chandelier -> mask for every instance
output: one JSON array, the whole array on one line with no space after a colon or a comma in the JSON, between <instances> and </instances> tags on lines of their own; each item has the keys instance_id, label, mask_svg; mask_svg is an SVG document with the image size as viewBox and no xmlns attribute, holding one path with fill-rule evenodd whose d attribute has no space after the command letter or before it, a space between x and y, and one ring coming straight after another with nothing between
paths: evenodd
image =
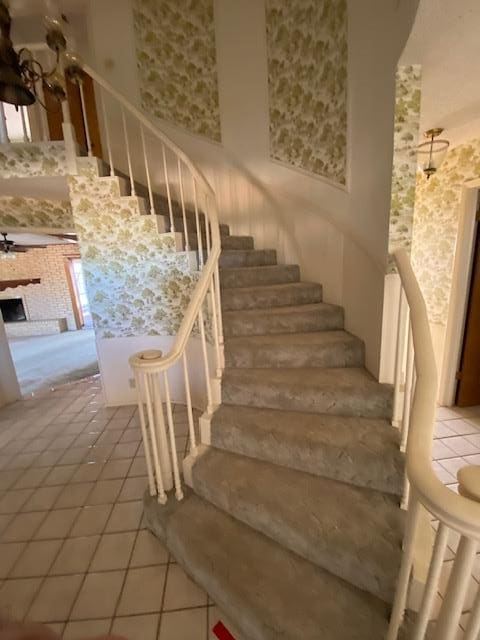
<instances>
[{"instance_id":1,"label":"chandelier","mask_svg":"<svg viewBox=\"0 0 480 640\"><path fill-rule=\"evenodd\" d=\"M450 144L448 140L439 138L439 137L445 129L439 127L428 130L424 132L424 136L428 140L418 145L417 152L420 155L427 155L427 161L422 163L420 167L426 176L427 180L433 175L435 174L444 158L446 152Z\"/></svg>"},{"instance_id":2,"label":"chandelier","mask_svg":"<svg viewBox=\"0 0 480 640\"><path fill-rule=\"evenodd\" d=\"M16 52L10 37L11 19L7 0L0 0L0 101L12 104L18 109L19 106L29 106L39 99L37 94L36 87L39 82L44 83L53 95L60 101L66 98L64 80L61 72L63 61L68 66L69 59L76 61L76 57L66 51L66 40L62 28L62 21L66 18L50 15L45 18L46 42L48 46L55 54L55 62L53 68L47 71L43 67L33 56L29 49L23 48Z\"/></svg>"}]
</instances>

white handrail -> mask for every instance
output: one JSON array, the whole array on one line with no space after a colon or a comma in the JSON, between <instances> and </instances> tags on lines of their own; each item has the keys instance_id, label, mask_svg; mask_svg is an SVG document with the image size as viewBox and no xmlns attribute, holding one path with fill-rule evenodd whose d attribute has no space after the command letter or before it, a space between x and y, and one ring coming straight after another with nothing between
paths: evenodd
<instances>
[{"instance_id":1,"label":"white handrail","mask_svg":"<svg viewBox=\"0 0 480 640\"><path fill-rule=\"evenodd\" d=\"M415 355L416 385L413 397L407 446L406 464L408 477L417 495L426 508L440 520L454 528L461 528L462 532L480 541L480 505L451 491L438 479L433 468L431 455L433 439L438 383L438 379L426 305L406 252L404 249L396 251L394 255L407 300L409 305Z\"/></svg>"},{"instance_id":2,"label":"white handrail","mask_svg":"<svg viewBox=\"0 0 480 640\"><path fill-rule=\"evenodd\" d=\"M397 640L407 602L421 505L440 521L436 537L435 547L430 559L430 566L420 608L411 636L412 640L424 640L433 606L434 595L437 589L450 531L460 534L460 542L434 634L435 640L453 640L464 604L473 565L474 554L480 540L480 504L458 494L444 486L435 473L432 461L432 451L438 383L437 373L426 305L406 251L402 249L394 254L401 282L400 296L404 295L408 306L407 325L399 319L398 345L407 343L411 349L410 332L413 345L413 351L407 354L402 423L402 440L406 440L406 486L409 490L408 509L401 568L387 636L387 640ZM469 628L477 628L476 611ZM403 361L399 365L399 369L403 369ZM396 384L396 394L400 387ZM410 408L410 395L413 399Z\"/></svg>"},{"instance_id":3,"label":"white handrail","mask_svg":"<svg viewBox=\"0 0 480 640\"><path fill-rule=\"evenodd\" d=\"M211 186L202 174L182 149L175 144L166 134L161 131L146 117L144 113L131 104L125 97L106 81L90 67L84 63L83 68L93 81L104 89L127 111L137 119L147 129L156 137L166 145L189 169L192 174L202 185L205 190L215 199L215 194Z\"/></svg>"},{"instance_id":4,"label":"white handrail","mask_svg":"<svg viewBox=\"0 0 480 640\"><path fill-rule=\"evenodd\" d=\"M141 145L139 156L146 177L150 212L155 215L155 200L152 174L164 176L165 203L171 231L176 232L174 217L180 218L185 242L185 250L189 253L190 243L189 234L190 224L195 224L195 231L192 236L197 242L199 275L170 350L165 354L159 351L139 352L129 358L136 383L145 454L150 457L148 468L150 493L157 496L159 503L165 503L168 498L167 492L174 487L177 500L183 499L181 466L176 449L174 414L172 408L169 375L171 368L179 362L184 379L190 441L193 455L197 454L195 427L193 418L192 397L187 358L187 344L197 325L200 335L208 412L213 411L213 397L207 341L206 321L211 318L212 343L215 360L215 376L220 377L223 366L223 332L221 315L220 286L218 273L221 241L215 193L203 175L185 153L144 115L89 67L85 65L84 70L100 88L105 131L109 131L103 94L107 95L120 107L121 121L132 195L136 192L134 173L136 166L135 150L129 140L127 116L134 119L136 130L139 124ZM145 131L152 135L147 155ZM177 183L174 189L168 175L176 175ZM108 154L111 164L112 152L107 139ZM172 201L173 192L178 194L178 202ZM156 155L151 154L156 141L157 145ZM190 200L193 210L186 211ZM152 166L155 158L158 166ZM203 249L206 245L206 259Z\"/></svg>"}]
</instances>

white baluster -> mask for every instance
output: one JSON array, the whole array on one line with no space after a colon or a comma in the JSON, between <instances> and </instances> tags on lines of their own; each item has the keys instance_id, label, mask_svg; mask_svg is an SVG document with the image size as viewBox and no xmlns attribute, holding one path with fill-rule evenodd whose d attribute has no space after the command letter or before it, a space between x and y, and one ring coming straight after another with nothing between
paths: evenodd
<instances>
[{"instance_id":1,"label":"white baluster","mask_svg":"<svg viewBox=\"0 0 480 640\"><path fill-rule=\"evenodd\" d=\"M127 157L128 166L130 182L131 190L131 195L134 196L136 195L135 188L133 173L130 147L127 126L125 111L123 105L121 105L121 112L123 127Z\"/></svg>"},{"instance_id":2,"label":"white baluster","mask_svg":"<svg viewBox=\"0 0 480 640\"><path fill-rule=\"evenodd\" d=\"M463 640L478 640L480 633L480 586L477 590L477 594L471 611L469 617Z\"/></svg>"},{"instance_id":3,"label":"white baluster","mask_svg":"<svg viewBox=\"0 0 480 640\"><path fill-rule=\"evenodd\" d=\"M420 504L417 499L412 496L410 498L406 524L402 560L397 584L397 588L394 601L388 630L386 640L396 640L403 618L406 606L411 571L413 566L414 546L420 512Z\"/></svg>"},{"instance_id":4,"label":"white baluster","mask_svg":"<svg viewBox=\"0 0 480 640\"><path fill-rule=\"evenodd\" d=\"M172 203L167 165L165 147L162 142L162 153L164 169L164 174L167 194L167 198L169 211L170 225L170 231L173 232L175 231Z\"/></svg>"},{"instance_id":5,"label":"white baluster","mask_svg":"<svg viewBox=\"0 0 480 640\"><path fill-rule=\"evenodd\" d=\"M410 640L423 640L426 632L432 609L442 568L447 545L449 532L447 526L440 522L437 532L433 551L423 595L421 605Z\"/></svg>"},{"instance_id":6,"label":"white baluster","mask_svg":"<svg viewBox=\"0 0 480 640\"><path fill-rule=\"evenodd\" d=\"M0 102L0 138L2 145L10 142L8 134L7 121L5 113L4 104L3 102Z\"/></svg>"},{"instance_id":7,"label":"white baluster","mask_svg":"<svg viewBox=\"0 0 480 640\"><path fill-rule=\"evenodd\" d=\"M205 214L204 218L205 222L206 247L207 259L209 257L211 249L211 242L209 225L208 204L208 196L205 196Z\"/></svg>"},{"instance_id":8,"label":"white baluster","mask_svg":"<svg viewBox=\"0 0 480 640\"><path fill-rule=\"evenodd\" d=\"M20 112L22 125L23 135L23 141L26 142L30 142L29 138L27 126L26 115L26 107L24 106L19 107Z\"/></svg>"},{"instance_id":9,"label":"white baluster","mask_svg":"<svg viewBox=\"0 0 480 640\"><path fill-rule=\"evenodd\" d=\"M82 118L85 133L87 149L87 153L89 157L92 157L92 150L90 134L88 120L84 95L83 85L83 81L81 79L78 84L79 88L81 104Z\"/></svg>"},{"instance_id":10,"label":"white baluster","mask_svg":"<svg viewBox=\"0 0 480 640\"><path fill-rule=\"evenodd\" d=\"M152 392L155 407L156 431L159 444L159 453L162 469L162 477L165 490L168 491L172 489L173 485L172 471L167 434L164 416L160 385L160 374L152 373L151 375Z\"/></svg>"},{"instance_id":11,"label":"white baluster","mask_svg":"<svg viewBox=\"0 0 480 640\"><path fill-rule=\"evenodd\" d=\"M164 382L166 401L167 417L169 426L170 444L175 484L175 493L177 500L183 499L183 495L179 471L178 458L176 447L175 434L171 402L169 385L167 372L165 370L164 375Z\"/></svg>"},{"instance_id":12,"label":"white baluster","mask_svg":"<svg viewBox=\"0 0 480 640\"><path fill-rule=\"evenodd\" d=\"M146 174L149 197L150 209L150 214L155 216L155 208L152 188L150 174L146 145L145 139L144 128L142 124L140 124L141 137L144 159Z\"/></svg>"},{"instance_id":13,"label":"white baluster","mask_svg":"<svg viewBox=\"0 0 480 640\"><path fill-rule=\"evenodd\" d=\"M401 451L405 452L407 444L409 430L411 407L413 383L414 357L412 335L410 324L406 327L408 331L406 368L404 394L403 413L401 427L401 443L400 447Z\"/></svg>"},{"instance_id":14,"label":"white baluster","mask_svg":"<svg viewBox=\"0 0 480 640\"><path fill-rule=\"evenodd\" d=\"M189 251L190 248L189 245L188 228L186 215L184 195L183 182L182 175L181 162L179 157L177 160L178 173L180 194L182 215L183 219L183 223L185 238L185 250Z\"/></svg>"},{"instance_id":15,"label":"white baluster","mask_svg":"<svg viewBox=\"0 0 480 640\"><path fill-rule=\"evenodd\" d=\"M400 291L398 314L397 339L396 346L395 368L394 391L393 414L392 425L399 427L402 416L401 411L402 407L401 396L401 388L403 381L403 371L405 340L405 334L407 307L404 297L403 289L401 286Z\"/></svg>"},{"instance_id":16,"label":"white baluster","mask_svg":"<svg viewBox=\"0 0 480 640\"><path fill-rule=\"evenodd\" d=\"M216 376L221 377L223 365L220 350L219 336L218 329L218 325L217 302L214 290L214 278L212 277L209 290L210 301L212 313L212 317L214 340L216 360Z\"/></svg>"},{"instance_id":17,"label":"white baluster","mask_svg":"<svg viewBox=\"0 0 480 640\"><path fill-rule=\"evenodd\" d=\"M205 332L203 311L202 306L199 311L198 321L200 330L202 346L202 350L204 362L204 370L206 382L207 400L208 405L207 409L210 414L213 410L213 406L209 364Z\"/></svg>"},{"instance_id":18,"label":"white baluster","mask_svg":"<svg viewBox=\"0 0 480 640\"><path fill-rule=\"evenodd\" d=\"M204 261L203 250L202 233L200 223L198 207L196 180L192 175L193 188L194 202L195 218L196 224L197 244L197 248L199 257L199 270L203 269Z\"/></svg>"},{"instance_id":19,"label":"white baluster","mask_svg":"<svg viewBox=\"0 0 480 640\"><path fill-rule=\"evenodd\" d=\"M143 399L142 397L140 383L140 375L134 370L135 385L136 385L138 400L138 407L141 430L145 454L149 487L149 492L151 496L155 495L157 493L155 485L155 481L153 471L151 453L146 424Z\"/></svg>"},{"instance_id":20,"label":"white baluster","mask_svg":"<svg viewBox=\"0 0 480 640\"><path fill-rule=\"evenodd\" d=\"M218 318L218 323L219 341L220 345L224 345L223 326L223 322L221 302L220 281L219 266L217 262L214 275L215 292L217 300ZM222 367L224 367L224 363L222 363Z\"/></svg>"},{"instance_id":21,"label":"white baluster","mask_svg":"<svg viewBox=\"0 0 480 640\"><path fill-rule=\"evenodd\" d=\"M187 406L187 411L189 428L190 444L190 452L193 456L197 456L197 452L196 437L194 425L192 406L189 375L186 348L183 354L183 368L185 385Z\"/></svg>"},{"instance_id":22,"label":"white baluster","mask_svg":"<svg viewBox=\"0 0 480 640\"><path fill-rule=\"evenodd\" d=\"M145 373L143 379L143 385L147 409L148 423L152 447L156 479L158 500L161 504L165 504L167 502L167 498L164 487L159 455L157 438L150 388L150 383L148 378L149 374Z\"/></svg>"},{"instance_id":23,"label":"white baluster","mask_svg":"<svg viewBox=\"0 0 480 640\"><path fill-rule=\"evenodd\" d=\"M38 98L34 105L35 109L35 119L38 124L38 128L41 142L49 141L49 131L48 122L45 109L41 105L41 104L45 105L45 97L43 87L43 81L39 80L36 84L36 91Z\"/></svg>"},{"instance_id":24,"label":"white baluster","mask_svg":"<svg viewBox=\"0 0 480 640\"><path fill-rule=\"evenodd\" d=\"M101 88L99 92L100 98L105 134L105 139L107 147L107 152L109 161L110 171L110 176L114 178L115 174L113 159L113 156L111 144L110 132L106 110L105 102L104 97L104 92Z\"/></svg>"},{"instance_id":25,"label":"white baluster","mask_svg":"<svg viewBox=\"0 0 480 640\"><path fill-rule=\"evenodd\" d=\"M457 551L452 570L437 622L435 633L435 640L453 640L456 636L457 630L469 583L472 578L472 572L473 564L477 547L477 542L462 535Z\"/></svg>"}]
</instances>

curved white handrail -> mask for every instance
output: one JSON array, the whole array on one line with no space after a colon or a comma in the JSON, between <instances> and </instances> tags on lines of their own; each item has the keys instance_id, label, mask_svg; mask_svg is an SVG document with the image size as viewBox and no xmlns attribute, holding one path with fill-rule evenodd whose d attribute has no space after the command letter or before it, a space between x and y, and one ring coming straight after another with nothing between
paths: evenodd
<instances>
[{"instance_id":1,"label":"curved white handrail","mask_svg":"<svg viewBox=\"0 0 480 640\"><path fill-rule=\"evenodd\" d=\"M198 168L193 163L183 150L179 147L165 134L156 127L145 115L145 114L133 105L119 92L111 85L100 76L97 72L87 65L83 63L83 69L93 80L113 97L120 104L129 112L147 129L156 137L170 148L182 161L186 165L208 193L215 198L215 193L211 186Z\"/></svg>"},{"instance_id":2,"label":"curved white handrail","mask_svg":"<svg viewBox=\"0 0 480 640\"><path fill-rule=\"evenodd\" d=\"M407 475L413 490L422 504L442 522L468 536L480 541L480 504L462 496L447 488L437 477L433 468L431 456L438 384L438 379L426 305L405 249L394 252L394 257L409 306L415 354L416 384L411 413L406 457Z\"/></svg>"},{"instance_id":3,"label":"curved white handrail","mask_svg":"<svg viewBox=\"0 0 480 640\"><path fill-rule=\"evenodd\" d=\"M83 69L98 85L115 99L127 111L161 142L169 148L185 165L210 197L211 205L208 212L211 234L211 249L184 315L181 325L170 350L166 355L148 360L142 359L141 354L134 354L129 360L132 367L149 372L157 372L166 370L180 359L184 351L201 307L207 295L212 280L218 267L218 261L221 250L220 232L215 193L213 189L202 173L194 164L182 149L177 146L169 137L152 124L150 120L138 109L128 102L123 95L116 90L89 66L84 64Z\"/></svg>"}]
</instances>

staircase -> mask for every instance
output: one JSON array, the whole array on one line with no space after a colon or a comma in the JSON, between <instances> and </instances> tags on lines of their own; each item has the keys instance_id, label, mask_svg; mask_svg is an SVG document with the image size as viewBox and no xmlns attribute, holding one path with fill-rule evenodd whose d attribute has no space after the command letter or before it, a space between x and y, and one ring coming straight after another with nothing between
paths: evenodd
<instances>
[{"instance_id":1,"label":"staircase","mask_svg":"<svg viewBox=\"0 0 480 640\"><path fill-rule=\"evenodd\" d=\"M220 268L225 356L226 367L222 379L222 402L203 431L199 454L184 461L185 479L191 490L182 501L160 506L154 498L146 498L146 512L150 528L164 541L175 558L207 592L232 622L239 640L384 639L401 559L403 513L399 507L404 471L397 430L391 426L392 388L377 383L364 367L364 343L344 330L343 308L322 302L322 287L318 284L301 282L297 265L278 265L274 250L254 250L252 238L223 235Z\"/></svg>"}]
</instances>

